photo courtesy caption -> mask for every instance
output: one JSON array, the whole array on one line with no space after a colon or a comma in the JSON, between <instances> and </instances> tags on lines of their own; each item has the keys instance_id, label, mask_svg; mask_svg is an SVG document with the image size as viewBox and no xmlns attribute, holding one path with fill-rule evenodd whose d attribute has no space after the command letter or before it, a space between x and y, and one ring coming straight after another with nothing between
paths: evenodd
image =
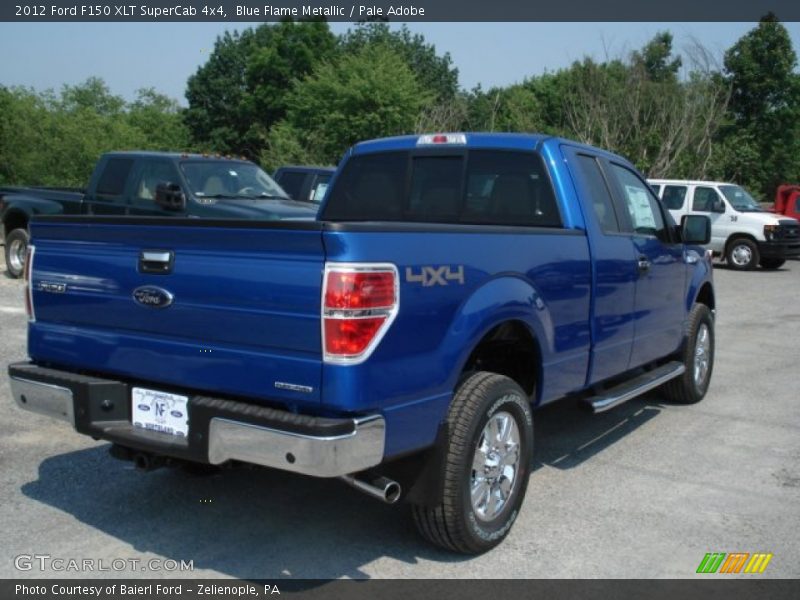
<instances>
[{"instance_id":1,"label":"photo courtesy caption","mask_svg":"<svg viewBox=\"0 0 800 600\"><path fill-rule=\"evenodd\" d=\"M245 585L198 584L190 585L181 584L175 585L152 584L142 585L113 584L109 585L69 585L63 584L41 585L35 585L15 584L15 596L32 595L41 596L49 593L55 596L96 596L116 594L123 595L179 595L192 590L198 595L252 596L257 597L261 595L256 586L251 584ZM264 584L263 589L263 595L280 595L280 591L277 585Z\"/></svg>"}]
</instances>

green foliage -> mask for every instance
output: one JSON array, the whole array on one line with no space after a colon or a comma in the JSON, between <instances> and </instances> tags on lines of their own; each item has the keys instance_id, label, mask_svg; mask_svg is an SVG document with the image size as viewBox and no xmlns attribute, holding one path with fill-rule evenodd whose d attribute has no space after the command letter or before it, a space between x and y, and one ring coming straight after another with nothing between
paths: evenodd
<instances>
[{"instance_id":1,"label":"green foliage","mask_svg":"<svg viewBox=\"0 0 800 600\"><path fill-rule=\"evenodd\" d=\"M137 99L128 105L121 97L112 94L101 79L91 78L82 84L64 87L58 95L50 91L40 93L24 88L0 88L0 184L69 186L84 187L100 154L113 150L184 150L189 146L189 136L177 103L149 89L139 91Z\"/></svg>"},{"instance_id":2,"label":"green foliage","mask_svg":"<svg viewBox=\"0 0 800 600\"><path fill-rule=\"evenodd\" d=\"M387 46L402 56L423 89L433 94L437 102L444 102L452 99L458 94L458 69L453 66L449 52L439 56L436 52L435 46L427 43L421 34L412 34L405 25L399 30L392 31L386 22L367 22L357 24L355 29L349 31L339 39L339 54L346 55L356 53L365 48L380 46Z\"/></svg>"},{"instance_id":3,"label":"green foliage","mask_svg":"<svg viewBox=\"0 0 800 600\"><path fill-rule=\"evenodd\" d=\"M270 138L276 137L263 160L269 168L280 156L278 149L289 148L293 156L303 155L315 158L314 162L336 163L346 148L358 141L382 136L413 132L416 119L420 111L433 97L424 91L401 55L389 47L380 45L367 47L333 61L320 62L311 75L298 82L289 96L286 123L273 130ZM290 141L293 132L295 137Z\"/></svg>"},{"instance_id":4,"label":"green foliage","mask_svg":"<svg viewBox=\"0 0 800 600\"><path fill-rule=\"evenodd\" d=\"M219 152L257 157L262 149L266 132L286 114L287 96L291 90L293 80L307 75L318 61L326 59L334 52L336 40L325 21L295 22L285 21L275 25L265 24L256 28L232 33L226 32L216 40L215 47L208 60L188 81L186 95L189 105L186 115L186 121L195 142Z\"/></svg>"},{"instance_id":5,"label":"green foliage","mask_svg":"<svg viewBox=\"0 0 800 600\"><path fill-rule=\"evenodd\" d=\"M755 191L760 192L765 199L770 199L779 183L800 181L800 77L796 72L797 58L785 27L770 13L761 20L758 26L743 36L726 52L724 57L725 75L731 87L730 124L720 142L721 150L739 148L739 153L729 150L724 153L730 158L719 165L719 172L728 177L745 177L750 180Z\"/></svg>"}]
</instances>

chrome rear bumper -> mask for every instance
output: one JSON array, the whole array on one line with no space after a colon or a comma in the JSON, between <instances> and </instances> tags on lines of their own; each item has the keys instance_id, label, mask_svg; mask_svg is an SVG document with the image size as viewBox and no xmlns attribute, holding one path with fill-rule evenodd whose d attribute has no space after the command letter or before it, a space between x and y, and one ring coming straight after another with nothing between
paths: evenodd
<instances>
[{"instance_id":1,"label":"chrome rear bumper","mask_svg":"<svg viewBox=\"0 0 800 600\"><path fill-rule=\"evenodd\" d=\"M9 365L10 386L16 403L20 408L68 422L80 433L142 452L217 465L234 460L319 477L336 477L362 471L382 463L385 443L385 419L379 415L348 418L329 418L300 415L239 401L201 396L189 396L189 435L184 437L144 430L131 424L131 384L42 367L27 363Z\"/></svg>"}]
</instances>

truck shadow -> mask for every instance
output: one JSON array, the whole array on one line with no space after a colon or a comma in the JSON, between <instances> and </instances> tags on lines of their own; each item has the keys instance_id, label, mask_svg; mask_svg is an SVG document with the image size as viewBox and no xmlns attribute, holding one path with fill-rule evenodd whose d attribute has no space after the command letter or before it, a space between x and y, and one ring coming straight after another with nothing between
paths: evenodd
<instances>
[{"instance_id":1,"label":"truck shadow","mask_svg":"<svg viewBox=\"0 0 800 600\"><path fill-rule=\"evenodd\" d=\"M543 466L568 469L578 466L622 439L654 418L661 413L661 400L656 392L632 400L605 413L593 414L576 400L563 400L544 407L534 413L534 433L536 440L536 447L534 459L534 471Z\"/></svg>"},{"instance_id":2,"label":"truck shadow","mask_svg":"<svg viewBox=\"0 0 800 600\"><path fill-rule=\"evenodd\" d=\"M144 561L153 555L177 561L193 561L194 571L209 570L211 575L266 579L370 578L361 568L383 557L413 565L420 561L457 562L471 559L434 549L417 535L407 505L386 506L335 480L320 480L268 469L230 469L203 478L179 469L166 468L143 474L107 455L108 444L49 457L40 463L38 479L21 486L24 496L61 510L95 530L73 550L76 556L97 558L134 557ZM536 468L546 465L566 470L586 461L656 416L661 411L645 399L631 402L605 414L592 416L571 401L561 401L536 412ZM112 536L130 546L113 557L92 554L92 537ZM145 576L193 576L190 572L145 573Z\"/></svg>"}]
</instances>

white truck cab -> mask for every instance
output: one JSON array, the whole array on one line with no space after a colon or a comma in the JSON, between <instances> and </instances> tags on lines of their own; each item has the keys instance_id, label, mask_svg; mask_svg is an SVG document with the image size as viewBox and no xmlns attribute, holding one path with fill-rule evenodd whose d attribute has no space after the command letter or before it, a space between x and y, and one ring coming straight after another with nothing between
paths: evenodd
<instances>
[{"instance_id":1,"label":"white truck cab","mask_svg":"<svg viewBox=\"0 0 800 600\"><path fill-rule=\"evenodd\" d=\"M731 268L742 270L754 269L758 265L766 269L776 269L783 265L787 258L800 257L800 237L798 220L763 211L756 200L741 186L724 182L685 180L651 179L649 183L678 224L684 215L701 214L710 217L712 225L712 238L707 247L713 251L714 255L723 258Z\"/></svg>"}]
</instances>

